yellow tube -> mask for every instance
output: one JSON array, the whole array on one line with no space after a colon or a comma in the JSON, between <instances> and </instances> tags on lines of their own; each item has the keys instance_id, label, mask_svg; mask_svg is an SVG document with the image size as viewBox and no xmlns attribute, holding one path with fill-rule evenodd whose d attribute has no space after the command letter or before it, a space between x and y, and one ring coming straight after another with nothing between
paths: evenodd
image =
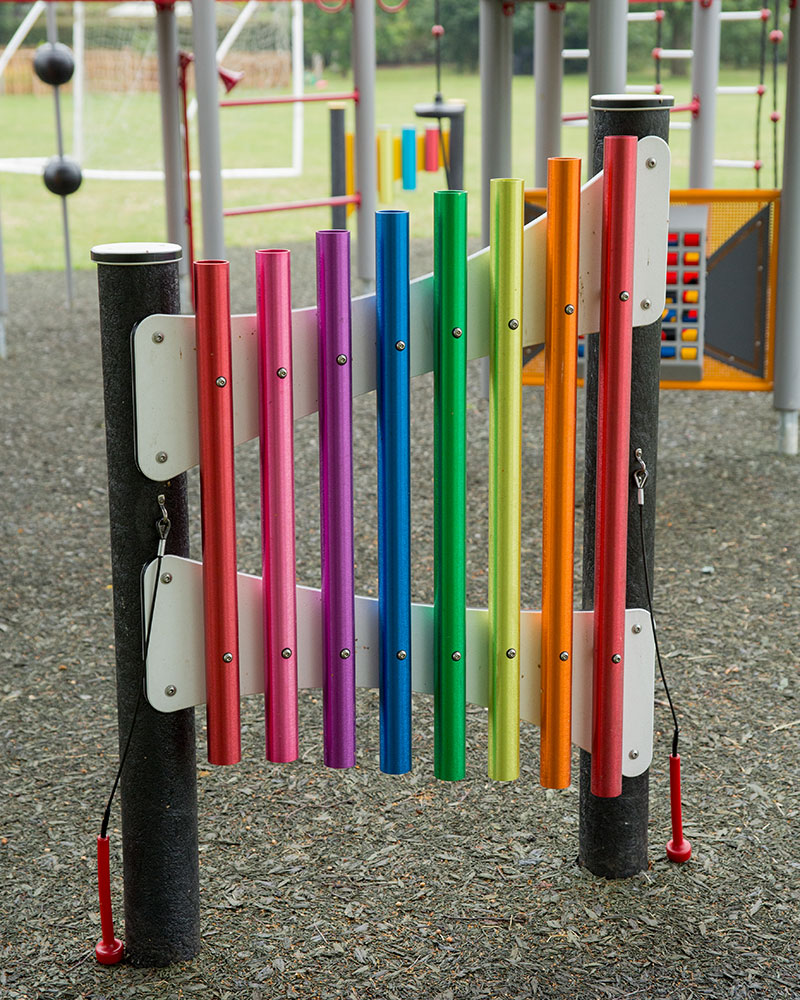
<instances>
[{"instance_id":1,"label":"yellow tube","mask_svg":"<svg viewBox=\"0 0 800 1000\"><path fill-rule=\"evenodd\" d=\"M393 149L393 181L395 182L402 179L402 141L400 136L395 136L392 141Z\"/></svg>"},{"instance_id":2,"label":"yellow tube","mask_svg":"<svg viewBox=\"0 0 800 1000\"><path fill-rule=\"evenodd\" d=\"M380 202L385 205L391 204L393 200L393 174L394 162L391 129L387 125L378 129L377 137L378 153L378 197Z\"/></svg>"},{"instance_id":3,"label":"yellow tube","mask_svg":"<svg viewBox=\"0 0 800 1000\"><path fill-rule=\"evenodd\" d=\"M345 137L346 182L346 194L349 196L355 194L355 137L353 132L346 132ZM347 212L348 218L355 210L355 205L350 202L347 206Z\"/></svg>"}]
</instances>

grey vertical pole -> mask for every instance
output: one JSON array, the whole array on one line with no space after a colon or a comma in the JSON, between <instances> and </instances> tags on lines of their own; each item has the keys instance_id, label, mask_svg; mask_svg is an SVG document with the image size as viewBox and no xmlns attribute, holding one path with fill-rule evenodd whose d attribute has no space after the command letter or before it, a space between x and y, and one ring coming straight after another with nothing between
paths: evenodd
<instances>
[{"instance_id":1,"label":"grey vertical pole","mask_svg":"<svg viewBox=\"0 0 800 1000\"><path fill-rule=\"evenodd\" d=\"M625 878L647 869L647 830L649 806L649 772L631 778L623 776L621 797L604 799L590 793L591 753L581 750L580 771L579 863L595 874L608 878ZM660 316L653 324L633 329L630 435L630 457L633 470L635 450L640 447L649 472L643 511L645 548L652 581L654 551L661 323ZM602 169L604 136L611 135L657 136L668 139L670 96L642 97L622 95L592 99L594 119L592 174ZM592 609L594 600L595 545L598 336L587 337L586 400L586 437L584 503L583 609ZM628 506L628 538L626 607L647 607L645 579L639 536L639 514L636 489L631 481Z\"/></svg>"},{"instance_id":2,"label":"grey vertical pole","mask_svg":"<svg viewBox=\"0 0 800 1000\"><path fill-rule=\"evenodd\" d=\"M357 273L360 278L372 281L375 277L375 226L374 219L377 206L377 169L375 115L375 21L373 0L353 0L352 47L355 86L359 94L355 109L355 137L356 183L361 199L357 215Z\"/></svg>"},{"instance_id":3,"label":"grey vertical pole","mask_svg":"<svg viewBox=\"0 0 800 1000\"><path fill-rule=\"evenodd\" d=\"M166 229L168 241L181 246L184 252L179 265L181 277L188 275L188 238L186 230L186 212L183 173L179 95L178 35L174 6L156 4L156 28L158 52L159 86L163 157L165 180Z\"/></svg>"},{"instance_id":4,"label":"grey vertical pole","mask_svg":"<svg viewBox=\"0 0 800 1000\"><path fill-rule=\"evenodd\" d=\"M343 104L337 104L331 103L329 107L331 197L346 195L346 161L345 138L345 108ZM347 229L347 205L334 205L331 210L332 228L337 229Z\"/></svg>"},{"instance_id":5,"label":"grey vertical pole","mask_svg":"<svg viewBox=\"0 0 800 1000\"><path fill-rule=\"evenodd\" d=\"M589 55L588 66L589 96L608 94L624 94L627 81L627 22L628 0L602 0L602 2L589 2ZM588 144L590 164L592 161L593 137L593 115L590 101Z\"/></svg>"},{"instance_id":6,"label":"grey vertical pole","mask_svg":"<svg viewBox=\"0 0 800 1000\"><path fill-rule=\"evenodd\" d=\"M217 40L215 0L194 0L192 7L192 23L194 50L199 154L201 177L200 183L202 208L203 256L207 259L223 259L225 255L224 241L218 91L216 53Z\"/></svg>"},{"instance_id":7,"label":"grey vertical pole","mask_svg":"<svg viewBox=\"0 0 800 1000\"><path fill-rule=\"evenodd\" d=\"M699 111L691 116L689 182L689 188L713 188L717 90L720 52L720 22L721 0L693 3L692 42L692 95L699 100Z\"/></svg>"},{"instance_id":8,"label":"grey vertical pole","mask_svg":"<svg viewBox=\"0 0 800 1000\"><path fill-rule=\"evenodd\" d=\"M501 0L480 0L479 41L479 55L481 86L481 129L482 133L481 154L481 212L483 245L488 245L490 212L489 191L491 178L511 176L511 103L513 46L512 17L506 13Z\"/></svg>"},{"instance_id":9,"label":"grey vertical pole","mask_svg":"<svg viewBox=\"0 0 800 1000\"><path fill-rule=\"evenodd\" d=\"M158 495L163 493L171 524L166 551L188 557L189 540L185 475L158 484L144 477L135 463L131 336L134 325L151 313L176 313L180 309L178 262L180 247L170 244L112 244L93 248L91 258L97 262L104 389L120 752L127 741L143 682L140 576L143 565L155 557L157 544ZM125 943L129 958L138 966L162 966L191 958L200 948L195 732L193 708L167 714L156 711L142 698L120 784L125 897Z\"/></svg>"},{"instance_id":10,"label":"grey vertical pole","mask_svg":"<svg viewBox=\"0 0 800 1000\"><path fill-rule=\"evenodd\" d=\"M559 156L561 151L563 62L561 54L563 47L564 4L539 2L535 4L534 11L535 149L534 153L535 163L534 180L536 188L545 188L547 183L547 161L549 157Z\"/></svg>"},{"instance_id":11,"label":"grey vertical pole","mask_svg":"<svg viewBox=\"0 0 800 1000\"><path fill-rule=\"evenodd\" d=\"M800 160L800 11L792 4L790 11L789 44L787 63L783 180L777 285L773 406L779 411L779 428L778 447L780 454L798 455L798 411L800 407L800 281L800 176L797 171Z\"/></svg>"},{"instance_id":12,"label":"grey vertical pole","mask_svg":"<svg viewBox=\"0 0 800 1000\"><path fill-rule=\"evenodd\" d=\"M68 214L67 199L66 195L61 195L62 223L65 258L65 271L68 307L72 309L73 299L73 279L71 257L71 246ZM58 155L63 161L64 157L64 148L60 98L60 87L56 84L53 89L56 123L56 130ZM52 45L57 44L58 38L56 11L56 2L49 2L47 6L46 14L47 36L48 42Z\"/></svg>"}]
</instances>

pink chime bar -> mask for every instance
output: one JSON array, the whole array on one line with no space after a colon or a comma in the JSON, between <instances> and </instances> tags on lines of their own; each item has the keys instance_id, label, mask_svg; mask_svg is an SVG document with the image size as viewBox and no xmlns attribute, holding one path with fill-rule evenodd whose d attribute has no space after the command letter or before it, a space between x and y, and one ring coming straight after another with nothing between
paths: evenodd
<instances>
[{"instance_id":1,"label":"pink chime bar","mask_svg":"<svg viewBox=\"0 0 800 1000\"><path fill-rule=\"evenodd\" d=\"M425 133L425 170L428 172L437 172L439 169L439 144L440 140L438 127L434 126L426 128Z\"/></svg>"},{"instance_id":2,"label":"pink chime bar","mask_svg":"<svg viewBox=\"0 0 800 1000\"><path fill-rule=\"evenodd\" d=\"M622 791L622 748L624 645L627 565L627 527L630 484L630 406L633 303L632 296L634 252L637 139L633 136L613 136L604 139L603 221L602 236L601 315L599 332L594 607L594 634L591 791L595 796L617 797Z\"/></svg>"},{"instance_id":3,"label":"pink chime bar","mask_svg":"<svg viewBox=\"0 0 800 1000\"><path fill-rule=\"evenodd\" d=\"M207 695L208 759L211 764L231 764L241 760L239 692L239 656L233 424L229 287L229 266L227 261L195 261L194 268L196 307L196 360L198 397L206 689Z\"/></svg>"},{"instance_id":4,"label":"pink chime bar","mask_svg":"<svg viewBox=\"0 0 800 1000\"><path fill-rule=\"evenodd\" d=\"M256 250L256 272L261 486L266 754L271 762L288 762L298 758L297 651L294 484L291 296L290 251L282 249Z\"/></svg>"}]
</instances>

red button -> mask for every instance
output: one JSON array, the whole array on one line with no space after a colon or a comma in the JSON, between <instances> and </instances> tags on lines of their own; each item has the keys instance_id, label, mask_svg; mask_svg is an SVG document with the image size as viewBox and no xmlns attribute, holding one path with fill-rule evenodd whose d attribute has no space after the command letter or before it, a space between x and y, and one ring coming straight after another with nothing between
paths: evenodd
<instances>
[{"instance_id":1,"label":"red button","mask_svg":"<svg viewBox=\"0 0 800 1000\"><path fill-rule=\"evenodd\" d=\"M677 271L667 271L666 276L666 285L673 285L677 284Z\"/></svg>"},{"instance_id":2,"label":"red button","mask_svg":"<svg viewBox=\"0 0 800 1000\"><path fill-rule=\"evenodd\" d=\"M684 233L684 246L700 246L700 233Z\"/></svg>"},{"instance_id":3,"label":"red button","mask_svg":"<svg viewBox=\"0 0 800 1000\"><path fill-rule=\"evenodd\" d=\"M699 279L699 274L695 271L685 271L683 276L684 284L697 284Z\"/></svg>"},{"instance_id":4,"label":"red button","mask_svg":"<svg viewBox=\"0 0 800 1000\"><path fill-rule=\"evenodd\" d=\"M668 252L667 261L668 266L674 266L678 264L678 252Z\"/></svg>"},{"instance_id":5,"label":"red button","mask_svg":"<svg viewBox=\"0 0 800 1000\"><path fill-rule=\"evenodd\" d=\"M677 246L679 241L679 237L677 233L668 233L668 246Z\"/></svg>"}]
</instances>

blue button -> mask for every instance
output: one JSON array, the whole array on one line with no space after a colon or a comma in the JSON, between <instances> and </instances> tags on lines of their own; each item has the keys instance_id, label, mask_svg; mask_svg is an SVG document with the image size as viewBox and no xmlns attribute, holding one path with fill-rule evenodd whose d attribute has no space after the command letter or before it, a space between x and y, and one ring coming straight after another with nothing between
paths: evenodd
<instances>
[{"instance_id":1,"label":"blue button","mask_svg":"<svg viewBox=\"0 0 800 1000\"><path fill-rule=\"evenodd\" d=\"M675 346L662 346L661 351L661 358L675 358L676 354L676 350Z\"/></svg>"}]
</instances>

